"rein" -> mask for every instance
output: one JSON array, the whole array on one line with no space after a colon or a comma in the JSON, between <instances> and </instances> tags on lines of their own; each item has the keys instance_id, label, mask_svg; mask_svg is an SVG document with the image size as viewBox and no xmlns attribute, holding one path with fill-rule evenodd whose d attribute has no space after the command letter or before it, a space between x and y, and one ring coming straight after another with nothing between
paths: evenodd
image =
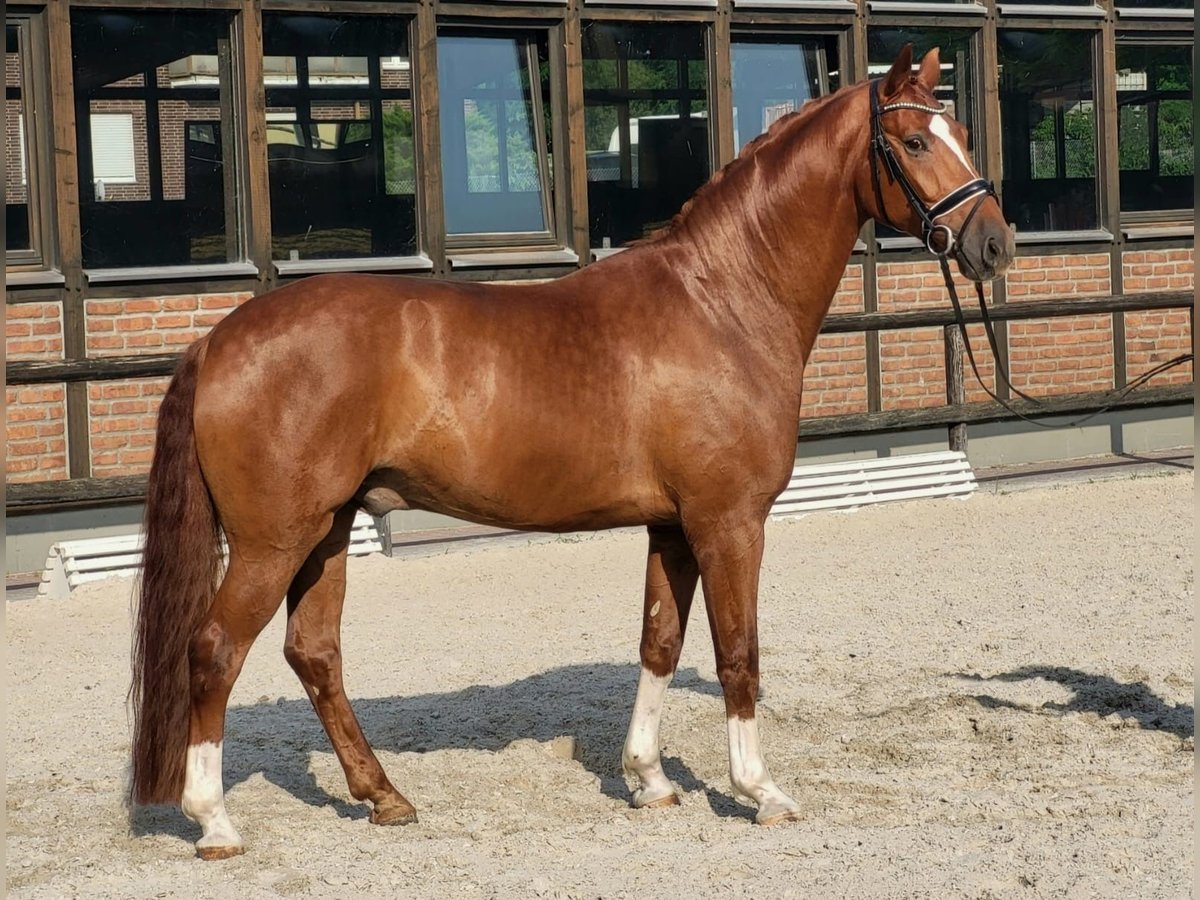
<instances>
[{"instance_id":1,"label":"rein","mask_svg":"<svg viewBox=\"0 0 1200 900\"><path fill-rule=\"evenodd\" d=\"M899 185L910 205L922 222L922 238L927 249L937 257L971 367L978 384L990 398L1016 417L1041 428L1076 427L1104 413L1135 389L1167 370L1194 360L1194 353L1182 354L1153 367L1112 395L1112 399L1100 409L1066 423L1056 425L1040 422L1019 411L989 388L980 373L967 331L967 326L949 266L949 257L984 201L990 196L996 197L993 183L983 178L975 178L955 189L931 206L920 197L900 164L882 128L882 115L893 110L909 109L936 115L944 114L947 107L902 101L884 105L878 100L879 81L872 81L870 87L872 125L871 152L871 174L878 208L887 226L896 227L888 216L884 205L878 164L881 159L891 179ZM983 324L998 375L1011 392L1036 407L1044 406L1044 402L1014 387L1001 359L993 324L985 301L982 283L974 282ZM935 221L974 198L974 203L956 234L949 226ZM933 247L933 237L940 233L944 236L944 246L940 249Z\"/></svg>"}]
</instances>

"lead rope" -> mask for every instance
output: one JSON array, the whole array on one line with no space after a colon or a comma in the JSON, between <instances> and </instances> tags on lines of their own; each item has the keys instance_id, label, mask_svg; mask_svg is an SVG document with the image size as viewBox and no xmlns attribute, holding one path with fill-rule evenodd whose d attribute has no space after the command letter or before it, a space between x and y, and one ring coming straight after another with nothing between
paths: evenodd
<instances>
[{"instance_id":1,"label":"lead rope","mask_svg":"<svg viewBox=\"0 0 1200 900\"><path fill-rule=\"evenodd\" d=\"M937 254L943 277L953 306L956 320L973 373L982 390L998 404L1018 418L1035 426L1043 428L1076 427L1108 411L1134 390L1158 375L1174 367L1194 361L1194 353L1182 354L1151 368L1119 390L1112 392L1112 397L1104 406L1088 414L1065 423L1049 424L1036 420L1016 409L990 389L981 376L967 331L967 325L949 267L947 253ZM974 282L980 308L982 320L997 372L1005 385L1015 394L1035 406L1044 406L1043 402L1015 388L1002 362L995 335L993 323L985 301L982 283Z\"/></svg>"}]
</instances>

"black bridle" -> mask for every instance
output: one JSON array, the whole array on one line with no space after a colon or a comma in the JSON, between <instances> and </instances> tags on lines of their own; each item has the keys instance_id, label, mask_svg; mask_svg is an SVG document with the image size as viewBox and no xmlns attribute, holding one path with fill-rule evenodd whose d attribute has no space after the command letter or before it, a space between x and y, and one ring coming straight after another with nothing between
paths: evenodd
<instances>
[{"instance_id":1,"label":"black bridle","mask_svg":"<svg viewBox=\"0 0 1200 900\"><path fill-rule=\"evenodd\" d=\"M878 210L885 224L900 230L889 218L884 203L879 168L881 160L891 180L898 185L922 224L922 238L927 249L937 257L971 367L977 381L989 397L1017 417L1039 427L1074 427L1104 413L1133 390L1170 368L1193 361L1193 353L1182 354L1152 368L1113 394L1111 401L1102 408L1067 423L1051 425L1037 421L1020 412L989 388L979 371L967 331L967 326L949 266L949 256L960 248L960 240L986 198L996 196L993 183L980 177L968 181L931 205L919 195L901 166L883 129L882 117L886 112L908 109L940 116L947 111L943 103L935 106L909 101L881 104L879 97L879 80L870 82L871 126L871 174ZM1003 382L1013 394L1036 406L1044 405L1041 401L1014 387L1002 362L992 320L985 301L982 282L974 281L985 332L994 358L995 368ZM963 220L956 235L948 225L935 221L973 199L974 203ZM932 243L937 234L942 234L944 246L938 248Z\"/></svg>"},{"instance_id":2,"label":"black bridle","mask_svg":"<svg viewBox=\"0 0 1200 900\"><path fill-rule=\"evenodd\" d=\"M879 162L882 161L891 179L899 185L910 205L922 222L922 238L931 253L944 257L955 249L957 242L955 234L949 226L937 223L937 219L950 213L974 198L975 202L959 229L960 236L966 230L981 205L988 196L996 196L993 183L983 178L975 178L958 187L930 207L919 195L901 166L883 129L882 117L885 113L898 110L914 110L935 115L945 114L946 108L941 104L934 106L908 101L881 104L879 97L879 81L872 81L870 87L872 137L871 169L873 185L880 214L884 217L885 224L896 227L886 212L879 173ZM933 246L933 238L939 233L944 235L946 245L939 250Z\"/></svg>"}]
</instances>

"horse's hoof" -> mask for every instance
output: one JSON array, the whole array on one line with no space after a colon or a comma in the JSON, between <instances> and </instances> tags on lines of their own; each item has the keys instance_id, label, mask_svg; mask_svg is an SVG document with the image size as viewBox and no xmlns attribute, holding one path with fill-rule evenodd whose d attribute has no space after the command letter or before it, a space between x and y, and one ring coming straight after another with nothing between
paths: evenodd
<instances>
[{"instance_id":1,"label":"horse's hoof","mask_svg":"<svg viewBox=\"0 0 1200 900\"><path fill-rule=\"evenodd\" d=\"M417 814L414 808L407 804L393 804L383 807L377 806L371 813L369 819L372 824L379 825L405 825L417 823Z\"/></svg>"},{"instance_id":2,"label":"horse's hoof","mask_svg":"<svg viewBox=\"0 0 1200 900\"><path fill-rule=\"evenodd\" d=\"M803 820L799 810L789 809L769 814L756 816L756 820L759 825L766 827L776 826L788 822L797 822Z\"/></svg>"},{"instance_id":3,"label":"horse's hoof","mask_svg":"<svg viewBox=\"0 0 1200 900\"><path fill-rule=\"evenodd\" d=\"M663 797L638 804L638 808L647 809L655 809L681 805L681 801L677 794L673 792Z\"/></svg>"},{"instance_id":4,"label":"horse's hoof","mask_svg":"<svg viewBox=\"0 0 1200 900\"><path fill-rule=\"evenodd\" d=\"M245 852L244 846L234 845L232 846L214 846L196 847L196 853L199 858L206 861L213 861L229 859L242 854Z\"/></svg>"}]
</instances>

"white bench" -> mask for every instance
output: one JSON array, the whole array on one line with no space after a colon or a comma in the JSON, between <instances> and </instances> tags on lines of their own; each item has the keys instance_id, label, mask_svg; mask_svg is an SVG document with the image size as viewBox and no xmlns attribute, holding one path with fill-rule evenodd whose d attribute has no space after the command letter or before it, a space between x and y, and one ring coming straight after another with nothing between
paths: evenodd
<instances>
[{"instance_id":1,"label":"white bench","mask_svg":"<svg viewBox=\"0 0 1200 900\"><path fill-rule=\"evenodd\" d=\"M935 452L821 464L797 466L787 487L772 506L771 515L783 517L831 509L849 510L876 503L939 496L969 496L976 488L976 479L965 454L959 451Z\"/></svg>"},{"instance_id":2,"label":"white bench","mask_svg":"<svg viewBox=\"0 0 1200 900\"><path fill-rule=\"evenodd\" d=\"M65 600L71 591L81 585L114 577L134 575L141 564L143 537L140 532L136 534L62 541L51 546L37 595ZM374 519L361 510L356 516L352 529L349 555L360 556L383 551L384 542Z\"/></svg>"}]
</instances>

